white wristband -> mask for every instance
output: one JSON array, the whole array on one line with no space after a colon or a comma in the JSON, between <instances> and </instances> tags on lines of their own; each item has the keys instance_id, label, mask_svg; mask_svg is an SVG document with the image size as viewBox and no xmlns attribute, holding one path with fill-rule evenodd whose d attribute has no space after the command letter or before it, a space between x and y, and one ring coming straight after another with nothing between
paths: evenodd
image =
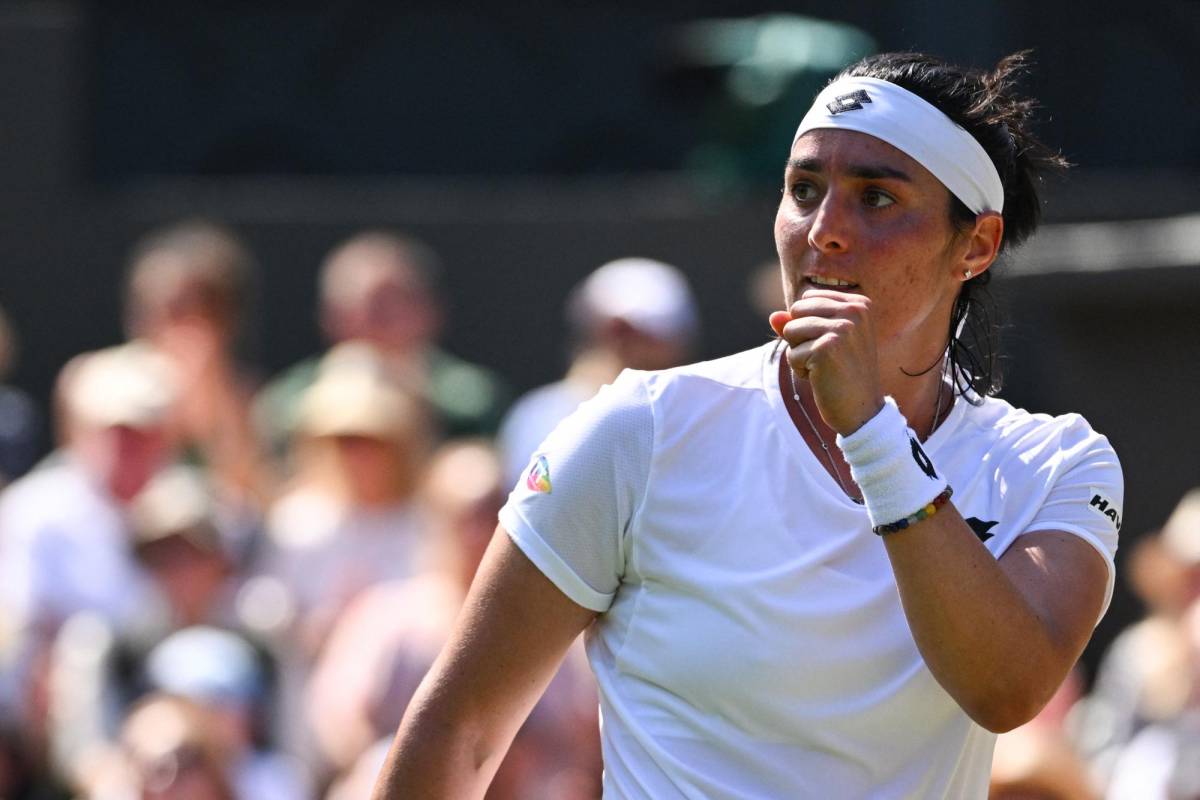
<instances>
[{"instance_id":1,"label":"white wristband","mask_svg":"<svg viewBox=\"0 0 1200 800\"><path fill-rule=\"evenodd\" d=\"M903 520L926 506L947 488L947 482L939 476L893 399L887 396L882 409L870 420L849 436L838 435L836 441L851 469L852 476L860 489L873 526L887 525Z\"/></svg>"}]
</instances>

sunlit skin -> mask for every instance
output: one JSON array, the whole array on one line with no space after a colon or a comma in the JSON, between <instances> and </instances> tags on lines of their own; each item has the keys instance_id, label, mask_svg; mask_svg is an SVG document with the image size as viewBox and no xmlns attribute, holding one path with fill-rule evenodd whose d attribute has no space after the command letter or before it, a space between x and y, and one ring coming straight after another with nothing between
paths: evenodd
<instances>
[{"instance_id":1,"label":"sunlit skin","mask_svg":"<svg viewBox=\"0 0 1200 800\"><path fill-rule=\"evenodd\" d=\"M893 396L911 428L926 436L932 428L941 384L937 368L913 377L938 361L945 347L951 310L962 282L988 268L997 256L1003 231L1002 217L994 213L979 214L970 228L957 232L950 221L948 190L922 166L887 143L861 133L819 129L806 134L793 145L775 230L788 309L771 315L771 324L788 344L787 363L796 371L801 402L818 410L822 438L852 433L879 411L885 394ZM1029 719L1048 700L1086 642L1100 604L1106 568L1090 546L1064 532L1045 532L1022 538L997 561L974 536L952 502L928 520L883 539L914 639L933 675L974 720L990 730L1006 730ZM812 447L817 446L801 418L796 423ZM852 284L831 289L818 285L832 279ZM837 466L849 486L849 470L843 461ZM782 384L790 401L791 386Z\"/></svg>"},{"instance_id":2,"label":"sunlit skin","mask_svg":"<svg viewBox=\"0 0 1200 800\"><path fill-rule=\"evenodd\" d=\"M170 456L171 447L163 430L157 427L137 428L122 425L99 427L80 421L74 424L71 434L71 450L85 467L115 499L122 503L129 503Z\"/></svg>"},{"instance_id":3,"label":"sunlit skin","mask_svg":"<svg viewBox=\"0 0 1200 800\"><path fill-rule=\"evenodd\" d=\"M787 343L787 362L795 371L805 407L816 410L823 435L852 433L879 411L885 394L893 396L912 428L926 436L933 421L939 386L938 369L909 377L936 363L945 347L951 310L962 282L990 267L998 252L1004 225L998 213L981 213L966 230L956 231L950 222L948 190L920 165L881 140L846 130L817 130L800 137L791 153L775 231L788 307L771 315L771 324ZM1030 720L1053 694L1086 644L1102 604L1108 569L1100 555L1082 539L1062 531L1043 531L1021 537L998 559L979 541L950 502L934 516L882 540L914 641L935 679L975 722L991 731L1007 731ZM521 721L543 689L573 638L593 621L595 614L567 599L516 546L501 527L484 559L449 644L410 704L372 799L480 797ZM813 277L851 282L836 289L815 287ZM782 381L786 402L791 403L790 385Z\"/></svg>"},{"instance_id":4,"label":"sunlit skin","mask_svg":"<svg viewBox=\"0 0 1200 800\"><path fill-rule=\"evenodd\" d=\"M893 395L915 429L924 433L932 422L938 385L938 370L927 371L946 348L950 314L968 268L974 276L987 269L995 258L1003 232L1002 218L996 213L980 214L972 228L960 232L950 224L950 193L926 168L894 147L874 137L852 131L820 129L808 132L794 144L786 169L784 190L774 228L788 310L771 314L771 325L789 343L788 360L802 381L808 380L820 415L833 431L848 435L879 411L885 394ZM847 281L854 286L831 288L819 285L819 279Z\"/></svg>"}]
</instances>

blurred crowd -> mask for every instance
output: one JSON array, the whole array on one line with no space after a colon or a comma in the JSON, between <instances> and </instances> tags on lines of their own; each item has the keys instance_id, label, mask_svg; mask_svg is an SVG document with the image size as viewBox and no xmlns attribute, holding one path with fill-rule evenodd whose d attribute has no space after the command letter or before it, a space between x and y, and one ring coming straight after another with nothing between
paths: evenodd
<instances>
[{"instance_id":1,"label":"blurred crowd","mask_svg":"<svg viewBox=\"0 0 1200 800\"><path fill-rule=\"evenodd\" d=\"M663 368L686 360L698 326L692 292L677 268L646 259L626 259L603 266L575 290L568 307L569 364L562 380L513 401L505 379L438 346L442 315L438 259L421 243L391 231L363 231L328 252L320 268L316 316L328 349L266 380L239 356L257 275L252 253L230 230L206 221L186 221L151 233L131 250L123 292L126 342L75 356L60 369L48 409L0 379L0 771L0 799L66 798L216 800L365 800L399 718L445 640L496 524L497 512L532 451L556 422L626 367ZM489 795L496 798L596 798L600 773L597 699L579 643L518 735ZM0 318L0 377L17 337ZM42 457L38 436L48 424L54 450Z\"/></svg>"},{"instance_id":2,"label":"blurred crowd","mask_svg":"<svg viewBox=\"0 0 1200 800\"><path fill-rule=\"evenodd\" d=\"M363 231L330 251L320 268L317 318L328 349L266 380L238 356L256 270L253 256L231 231L207 221L186 221L152 233L132 249L124 289L126 342L74 357L61 368L48 409L3 382L17 339L0 316L0 719L0 799L365 800L405 706L446 639L510 486L522 478L534 449L555 424L625 368L660 369L692 359L699 326L695 300L680 270L650 259L628 258L602 265L575 288L565 308L567 363L562 379L513 400L504 377L439 347L442 314L437 258L423 244L391 231ZM1162 530L1139 536L1122 561L1128 579L1147 607L1147 616L1115 640L1086 693L1075 675L1036 721L1000 738L992 795L1011 798L1200 798L1200 490L1185 497ZM570 800L599 797L600 761L596 696L578 643L515 740L488 797ZM780 304L774 265L765 265L748 285L764 316ZM53 452L39 453L41 427L53 431Z\"/></svg>"}]
</instances>

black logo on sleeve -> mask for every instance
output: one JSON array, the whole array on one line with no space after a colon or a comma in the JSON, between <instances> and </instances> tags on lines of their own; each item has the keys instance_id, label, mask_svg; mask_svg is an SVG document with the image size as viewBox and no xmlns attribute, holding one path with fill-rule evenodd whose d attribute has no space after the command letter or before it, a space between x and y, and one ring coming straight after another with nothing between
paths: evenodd
<instances>
[{"instance_id":1,"label":"black logo on sleeve","mask_svg":"<svg viewBox=\"0 0 1200 800\"><path fill-rule=\"evenodd\" d=\"M985 521L975 517L968 517L965 521L982 543L995 536L990 531L994 526L998 524L998 521Z\"/></svg>"},{"instance_id":2,"label":"black logo on sleeve","mask_svg":"<svg viewBox=\"0 0 1200 800\"><path fill-rule=\"evenodd\" d=\"M836 97L834 100L825 105L831 115L835 115L853 110L861 110L863 107L862 103L873 103L866 90L856 90L854 92Z\"/></svg>"},{"instance_id":3,"label":"black logo on sleeve","mask_svg":"<svg viewBox=\"0 0 1200 800\"><path fill-rule=\"evenodd\" d=\"M910 441L912 449L912 455L917 464L928 477L935 480L938 478L932 463L928 456L924 452L915 439L910 437Z\"/></svg>"},{"instance_id":4,"label":"black logo on sleeve","mask_svg":"<svg viewBox=\"0 0 1200 800\"><path fill-rule=\"evenodd\" d=\"M1120 513L1115 504L1108 498L1104 496L1096 489L1092 487L1089 506L1096 511L1104 516L1114 525L1115 529L1119 532L1122 524Z\"/></svg>"}]
</instances>

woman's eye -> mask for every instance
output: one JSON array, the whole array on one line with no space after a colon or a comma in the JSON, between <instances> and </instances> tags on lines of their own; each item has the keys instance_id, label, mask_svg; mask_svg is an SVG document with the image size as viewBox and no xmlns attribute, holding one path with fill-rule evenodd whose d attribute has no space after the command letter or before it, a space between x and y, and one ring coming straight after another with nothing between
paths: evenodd
<instances>
[{"instance_id":1,"label":"woman's eye","mask_svg":"<svg viewBox=\"0 0 1200 800\"><path fill-rule=\"evenodd\" d=\"M864 202L868 207L880 208L892 205L896 202L890 195L878 190L869 190L864 193Z\"/></svg>"},{"instance_id":2,"label":"woman's eye","mask_svg":"<svg viewBox=\"0 0 1200 800\"><path fill-rule=\"evenodd\" d=\"M793 184L792 189L792 195L795 200L799 202L806 202L816 198L816 187L810 183L804 182Z\"/></svg>"}]
</instances>

